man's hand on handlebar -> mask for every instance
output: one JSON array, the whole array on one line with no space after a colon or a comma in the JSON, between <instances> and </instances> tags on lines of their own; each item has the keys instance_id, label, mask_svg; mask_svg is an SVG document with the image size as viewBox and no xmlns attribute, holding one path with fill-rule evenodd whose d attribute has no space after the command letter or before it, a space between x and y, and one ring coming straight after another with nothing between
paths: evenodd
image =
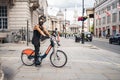
<instances>
[{"instance_id":1,"label":"man's hand on handlebar","mask_svg":"<svg viewBox=\"0 0 120 80\"><path fill-rule=\"evenodd\" d=\"M41 36L41 41L43 41L50 38L49 36Z\"/></svg>"}]
</instances>

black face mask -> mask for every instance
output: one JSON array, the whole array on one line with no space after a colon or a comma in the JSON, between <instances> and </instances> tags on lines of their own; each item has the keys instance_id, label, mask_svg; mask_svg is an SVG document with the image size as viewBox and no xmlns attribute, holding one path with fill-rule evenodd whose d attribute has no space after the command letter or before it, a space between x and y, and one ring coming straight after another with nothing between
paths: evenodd
<instances>
[{"instance_id":1,"label":"black face mask","mask_svg":"<svg viewBox=\"0 0 120 80\"><path fill-rule=\"evenodd\" d=\"M42 26L43 24L43 22L39 22L39 25Z\"/></svg>"}]
</instances>

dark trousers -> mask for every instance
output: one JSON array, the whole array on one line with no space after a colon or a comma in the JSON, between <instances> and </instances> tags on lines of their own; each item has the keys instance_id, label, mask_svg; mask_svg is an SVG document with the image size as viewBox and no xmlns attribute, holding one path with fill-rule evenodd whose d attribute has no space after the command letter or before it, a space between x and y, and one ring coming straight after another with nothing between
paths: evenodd
<instances>
[{"instance_id":1,"label":"dark trousers","mask_svg":"<svg viewBox=\"0 0 120 80\"><path fill-rule=\"evenodd\" d=\"M34 45L35 51L35 64L38 60L39 52L40 48L40 44L36 45Z\"/></svg>"}]
</instances>

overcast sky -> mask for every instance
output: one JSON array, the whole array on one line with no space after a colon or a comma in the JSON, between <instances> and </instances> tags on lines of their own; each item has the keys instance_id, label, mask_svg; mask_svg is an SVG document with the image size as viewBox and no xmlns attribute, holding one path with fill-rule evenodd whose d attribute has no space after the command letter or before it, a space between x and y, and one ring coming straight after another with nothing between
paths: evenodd
<instances>
[{"instance_id":1,"label":"overcast sky","mask_svg":"<svg viewBox=\"0 0 120 80\"><path fill-rule=\"evenodd\" d=\"M66 13L66 17L68 21L69 20L72 21L73 19L73 18L75 7L76 4L77 6L78 15L81 16L82 12L82 0L47 0L48 2L48 14L50 15L54 15L55 16L59 10L60 8L62 10L65 15L65 7L67 9ZM84 0L85 8L90 8L94 6L94 0Z\"/></svg>"}]
</instances>

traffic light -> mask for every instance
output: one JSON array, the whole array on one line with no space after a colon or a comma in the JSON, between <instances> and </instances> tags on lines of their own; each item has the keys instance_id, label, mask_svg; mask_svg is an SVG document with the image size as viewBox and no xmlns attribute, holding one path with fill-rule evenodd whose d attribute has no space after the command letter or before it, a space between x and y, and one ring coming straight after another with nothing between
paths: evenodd
<instances>
[{"instance_id":1,"label":"traffic light","mask_svg":"<svg viewBox=\"0 0 120 80\"><path fill-rule=\"evenodd\" d=\"M82 21L83 19L83 17L78 17L78 21Z\"/></svg>"},{"instance_id":2,"label":"traffic light","mask_svg":"<svg viewBox=\"0 0 120 80\"><path fill-rule=\"evenodd\" d=\"M89 14L89 18L94 18L94 14Z\"/></svg>"},{"instance_id":3,"label":"traffic light","mask_svg":"<svg viewBox=\"0 0 120 80\"><path fill-rule=\"evenodd\" d=\"M83 19L84 22L87 18L87 16L84 16Z\"/></svg>"},{"instance_id":4,"label":"traffic light","mask_svg":"<svg viewBox=\"0 0 120 80\"><path fill-rule=\"evenodd\" d=\"M83 16L79 17L78 16L78 21L85 21L87 18L87 16L81 17Z\"/></svg>"}]
</instances>

